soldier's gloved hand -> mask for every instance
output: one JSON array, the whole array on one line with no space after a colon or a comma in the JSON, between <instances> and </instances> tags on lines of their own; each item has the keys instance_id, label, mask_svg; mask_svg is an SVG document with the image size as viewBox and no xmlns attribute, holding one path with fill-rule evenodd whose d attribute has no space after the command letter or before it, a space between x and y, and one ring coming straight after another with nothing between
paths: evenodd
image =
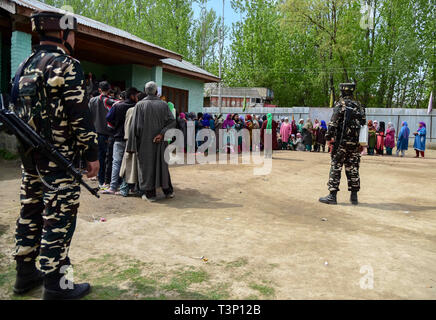
<instances>
[{"instance_id":1,"label":"soldier's gloved hand","mask_svg":"<svg viewBox=\"0 0 436 320\"><path fill-rule=\"evenodd\" d=\"M87 177L90 178L97 176L100 166L100 164L98 160L97 161L89 162L87 162Z\"/></svg>"}]
</instances>

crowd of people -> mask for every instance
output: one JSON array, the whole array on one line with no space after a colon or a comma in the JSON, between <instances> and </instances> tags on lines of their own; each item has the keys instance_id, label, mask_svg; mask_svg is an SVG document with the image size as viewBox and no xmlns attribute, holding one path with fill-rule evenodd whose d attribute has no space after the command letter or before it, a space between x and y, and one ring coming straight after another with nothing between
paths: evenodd
<instances>
[{"instance_id":1,"label":"crowd of people","mask_svg":"<svg viewBox=\"0 0 436 320\"><path fill-rule=\"evenodd\" d=\"M174 105L165 101L165 97L157 98L157 85L153 82L147 83L144 93L133 87L121 92L118 99L110 95L111 85L106 81L101 81L98 86L98 94L90 99L89 106L93 123L97 134L100 168L97 177L101 192L105 194L118 194L125 196L132 192L151 202L156 201L156 189L161 187L166 197L170 198L174 197L168 166L164 160L163 155L164 149L161 144L165 131L176 126L176 117Z\"/></svg>"},{"instance_id":2,"label":"crowd of people","mask_svg":"<svg viewBox=\"0 0 436 320\"><path fill-rule=\"evenodd\" d=\"M188 121L193 121L195 125L195 137L201 129L210 129L215 132L216 152L222 151L229 153L240 153L244 150L252 151L253 146L260 151L265 149L265 133L271 133L272 147L266 149L311 152L331 152L334 147L326 142L326 135L328 128L326 121L317 119L313 122L309 119L296 121L283 116L279 121L274 120L272 114L262 115L250 115L228 114L224 117L220 115L213 115L206 113L178 113L173 103L162 97L158 98L167 103L169 110L175 121L175 127L184 133L184 152L196 152L205 141L197 142L193 150L188 150L187 139ZM88 79L89 93L92 97L89 102L89 106L94 124L98 137L100 169L98 176L99 186L103 193L127 196L138 182L137 161L135 154L125 153L128 142L130 122L133 114L132 110L138 102L147 97L146 93L133 88L118 93L117 88L112 88L108 81L101 81L98 85L98 94L92 89L95 85L93 75L89 74ZM407 122L402 122L402 127L398 135L392 123L386 123L371 119L368 123L368 133L367 146L361 147L361 153L371 155L392 155L393 149L397 147L396 154L404 157L405 152L408 148L410 131ZM416 157L424 157L426 138L426 124L421 121L418 130L414 132L415 138L414 148L416 152ZM238 132L243 129L248 129L250 141L245 141ZM254 129L260 129L260 141L253 143L253 134ZM220 136L220 129L224 130L225 134ZM154 191L149 194L154 199ZM223 139L220 144L219 138Z\"/></svg>"},{"instance_id":3,"label":"crowd of people","mask_svg":"<svg viewBox=\"0 0 436 320\"><path fill-rule=\"evenodd\" d=\"M385 154L391 156L396 145L396 155L403 157L405 156L405 151L408 151L409 143L410 130L406 121L402 122L402 126L399 132L398 136L396 136L396 131L392 123L388 122L387 127L385 127L385 122L379 122L376 120L368 120L368 146L362 150L362 154L375 155L383 156ZM413 147L416 153L416 158L425 157L426 141L426 126L425 122L419 122L419 126L416 132L413 133L415 138ZM397 137L397 142L394 141Z\"/></svg>"}]
</instances>

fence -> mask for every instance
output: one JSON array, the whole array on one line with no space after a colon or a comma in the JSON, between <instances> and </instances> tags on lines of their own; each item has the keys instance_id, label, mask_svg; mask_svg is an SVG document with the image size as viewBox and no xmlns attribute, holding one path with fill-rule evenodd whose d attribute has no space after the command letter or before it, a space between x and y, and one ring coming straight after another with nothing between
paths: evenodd
<instances>
[{"instance_id":1,"label":"fence","mask_svg":"<svg viewBox=\"0 0 436 320\"><path fill-rule=\"evenodd\" d=\"M407 121L411 132L415 132L420 121L424 121L427 125L427 143L432 146L436 146L436 110L427 115L427 109L402 109L366 108L367 120L375 120L393 123L396 129L397 134L403 121ZM282 117L288 117L290 120L294 115L295 120L303 119L305 122L308 118L313 119L325 120L327 123L331 117L333 109L329 108L296 107L290 108L267 108L263 107L247 108L243 113L242 108L229 107L221 109L223 113L237 113L241 115L252 114L263 115L268 113L272 113L274 119L278 120ZM7 135L3 132L0 132L0 149L5 149L11 152L16 152L16 141L15 137ZM219 114L219 108L215 107L203 108L203 112L207 112L211 114ZM411 143L415 136L410 135Z\"/></svg>"},{"instance_id":2,"label":"fence","mask_svg":"<svg viewBox=\"0 0 436 320\"><path fill-rule=\"evenodd\" d=\"M403 121L407 121L410 131L415 132L418 128L419 121L424 121L427 126L427 142L432 145L436 145L436 110L429 114L427 113L427 109L407 109L395 108L391 109L381 108L366 108L367 120L373 120L384 121L386 124L391 121L394 125L398 135L398 133ZM292 108L248 108L244 111L240 108L222 108L222 113L237 113L241 115L252 114L263 115L268 113L272 114L276 121L282 117L287 117L291 119L293 115L295 120L303 119L305 121L309 118L313 120L315 119L324 120L328 123L333 111L331 108L294 107ZM203 108L203 112L207 112L211 114L215 114L219 113L219 108L215 107ZM410 139L413 140L415 136L411 135Z\"/></svg>"}]
</instances>

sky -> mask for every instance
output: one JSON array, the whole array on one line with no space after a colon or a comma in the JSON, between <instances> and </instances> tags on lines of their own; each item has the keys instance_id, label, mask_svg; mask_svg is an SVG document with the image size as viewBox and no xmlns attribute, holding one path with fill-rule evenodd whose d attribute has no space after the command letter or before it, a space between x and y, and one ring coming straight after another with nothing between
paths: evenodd
<instances>
[{"instance_id":1,"label":"sky","mask_svg":"<svg viewBox=\"0 0 436 320\"><path fill-rule=\"evenodd\" d=\"M228 28L231 32L232 23L236 22L240 20L240 14L234 11L231 7L230 0L225 0L224 7L225 8L224 15L225 24ZM223 0L208 0L206 7L209 9L212 8L214 9L218 16L222 17L222 12ZM194 2L193 4L194 16L196 19L200 15L201 11L200 7L198 3ZM225 40L225 46L227 47L230 43L229 35L227 33L227 37Z\"/></svg>"}]
</instances>

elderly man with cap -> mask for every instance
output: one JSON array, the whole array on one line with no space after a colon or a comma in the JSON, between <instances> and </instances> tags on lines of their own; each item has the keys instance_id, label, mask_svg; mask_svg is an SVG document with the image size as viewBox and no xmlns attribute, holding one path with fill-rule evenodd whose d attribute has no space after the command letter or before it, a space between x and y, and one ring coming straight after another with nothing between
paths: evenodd
<instances>
[{"instance_id":1,"label":"elderly man with cap","mask_svg":"<svg viewBox=\"0 0 436 320\"><path fill-rule=\"evenodd\" d=\"M130 126L130 138L128 140L126 150L129 153L135 153L138 160L138 177L139 189L144 193L142 199L151 202L157 201L156 189L161 188L166 198L173 198L174 194L170 176L168 164L165 160L165 150L168 145L168 141L164 139L165 134L168 130L176 127L176 120L173 115L166 102L162 101L157 95L157 87L156 83L151 81L145 85L146 98L137 103L135 107Z\"/></svg>"},{"instance_id":2,"label":"elderly man with cap","mask_svg":"<svg viewBox=\"0 0 436 320\"><path fill-rule=\"evenodd\" d=\"M20 65L14 79L11 108L39 134L56 148L63 156L77 165L82 153L87 162L87 177L95 177L99 169L97 140L87 103L84 75L80 63L71 57L75 43L75 31L78 23L74 17L52 12L36 12L31 16L32 30L40 35L40 44L34 48L32 55ZM15 294L23 294L44 283L43 299L78 299L86 295L91 289L88 283L77 284L65 275L70 268L69 249L75 228L79 204L80 186L72 177L54 163L37 152L28 153L20 149L23 166L21 191L20 195L21 209L15 232L16 247L14 255L17 265L17 277L14 289Z\"/></svg>"},{"instance_id":3,"label":"elderly man with cap","mask_svg":"<svg viewBox=\"0 0 436 320\"><path fill-rule=\"evenodd\" d=\"M365 109L359 102L354 100L353 95L355 88L355 83L345 83L340 85L341 97L336 103L326 136L326 140L334 144L332 154L330 174L328 185L330 193L328 196L319 199L320 202L327 204L337 204L337 195L341 178L341 173L343 165L345 165L345 170L348 182L348 189L351 193L350 201L354 205L358 205L358 198L357 194L360 189L359 164L360 165L359 137L361 126L365 125L366 121L366 116Z\"/></svg>"}]
</instances>

